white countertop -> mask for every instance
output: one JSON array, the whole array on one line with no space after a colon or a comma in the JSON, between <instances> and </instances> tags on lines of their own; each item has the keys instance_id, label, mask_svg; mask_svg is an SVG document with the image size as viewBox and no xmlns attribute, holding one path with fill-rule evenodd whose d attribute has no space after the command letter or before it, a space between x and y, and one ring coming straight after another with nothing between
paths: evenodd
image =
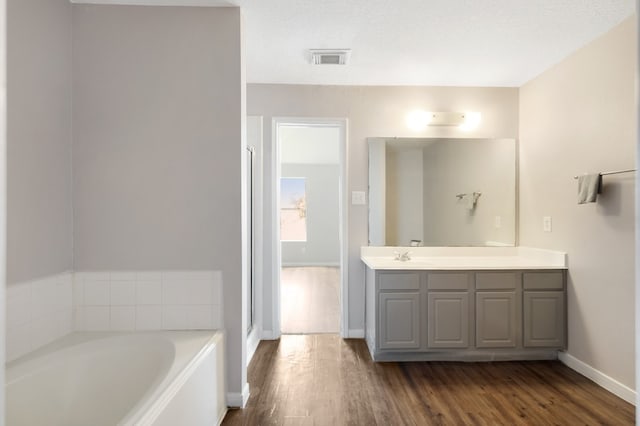
<instances>
[{"instance_id":1,"label":"white countertop","mask_svg":"<svg viewBox=\"0 0 640 426\"><path fill-rule=\"evenodd\" d=\"M370 268L376 270L507 270L524 269L528 270L537 269L567 269L566 253L562 252L523 247L368 247L361 247L361 260ZM395 254L397 252L411 251L411 259L407 261L395 260Z\"/></svg>"}]
</instances>

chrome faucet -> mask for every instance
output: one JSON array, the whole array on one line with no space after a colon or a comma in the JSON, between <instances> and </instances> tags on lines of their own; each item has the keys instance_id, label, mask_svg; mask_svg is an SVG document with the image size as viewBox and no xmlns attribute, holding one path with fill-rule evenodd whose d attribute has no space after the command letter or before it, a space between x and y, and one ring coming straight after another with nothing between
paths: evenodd
<instances>
[{"instance_id":1,"label":"chrome faucet","mask_svg":"<svg viewBox=\"0 0 640 426\"><path fill-rule=\"evenodd\" d=\"M406 251L400 252L401 251L396 251L394 252L395 256L395 260L400 261L407 261L411 260L411 256L410 258L411 253L410 251Z\"/></svg>"}]
</instances>

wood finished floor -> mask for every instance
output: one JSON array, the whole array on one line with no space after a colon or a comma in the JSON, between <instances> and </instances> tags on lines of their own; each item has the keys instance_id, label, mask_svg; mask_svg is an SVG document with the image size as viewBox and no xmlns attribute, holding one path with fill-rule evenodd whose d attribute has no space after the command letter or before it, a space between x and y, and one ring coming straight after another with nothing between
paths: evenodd
<instances>
[{"instance_id":1,"label":"wood finished floor","mask_svg":"<svg viewBox=\"0 0 640 426\"><path fill-rule=\"evenodd\" d=\"M230 410L222 424L227 425L633 425L635 408L559 362L429 363L373 363L363 340L344 340L336 335L319 335L287 335L276 341L261 341L249 369L250 399L244 410Z\"/></svg>"},{"instance_id":2,"label":"wood finished floor","mask_svg":"<svg viewBox=\"0 0 640 426\"><path fill-rule=\"evenodd\" d=\"M339 333L340 328L339 279L339 267L284 267L281 271L281 329L283 334Z\"/></svg>"}]
</instances>

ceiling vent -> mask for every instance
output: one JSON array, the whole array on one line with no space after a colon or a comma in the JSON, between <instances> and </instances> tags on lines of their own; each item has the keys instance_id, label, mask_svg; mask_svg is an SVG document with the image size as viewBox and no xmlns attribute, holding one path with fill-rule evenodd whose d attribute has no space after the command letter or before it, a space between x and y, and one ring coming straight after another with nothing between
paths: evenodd
<instances>
[{"instance_id":1,"label":"ceiling vent","mask_svg":"<svg viewBox=\"0 0 640 426\"><path fill-rule=\"evenodd\" d=\"M310 49L310 53L311 57L310 60L311 64L316 65L346 65L349 59L350 53L350 49Z\"/></svg>"}]
</instances>

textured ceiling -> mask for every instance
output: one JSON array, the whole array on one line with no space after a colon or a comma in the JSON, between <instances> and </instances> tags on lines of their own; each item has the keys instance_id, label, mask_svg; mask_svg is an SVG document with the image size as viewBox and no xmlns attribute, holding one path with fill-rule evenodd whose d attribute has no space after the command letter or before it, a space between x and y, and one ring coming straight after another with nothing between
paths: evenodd
<instances>
[{"instance_id":1,"label":"textured ceiling","mask_svg":"<svg viewBox=\"0 0 640 426\"><path fill-rule=\"evenodd\" d=\"M519 86L613 27L634 12L635 0L230 0L243 8L247 67L247 82L254 83L382 85ZM310 66L307 56L308 48L352 48L351 60L347 66Z\"/></svg>"},{"instance_id":2,"label":"textured ceiling","mask_svg":"<svg viewBox=\"0 0 640 426\"><path fill-rule=\"evenodd\" d=\"M512 86L518 87L616 25L634 12L636 0L70 0L79 3L202 6L239 5L243 10L248 83L374 85ZM328 65L310 66L307 51L313 48L352 48L350 63L345 66Z\"/></svg>"}]
</instances>

